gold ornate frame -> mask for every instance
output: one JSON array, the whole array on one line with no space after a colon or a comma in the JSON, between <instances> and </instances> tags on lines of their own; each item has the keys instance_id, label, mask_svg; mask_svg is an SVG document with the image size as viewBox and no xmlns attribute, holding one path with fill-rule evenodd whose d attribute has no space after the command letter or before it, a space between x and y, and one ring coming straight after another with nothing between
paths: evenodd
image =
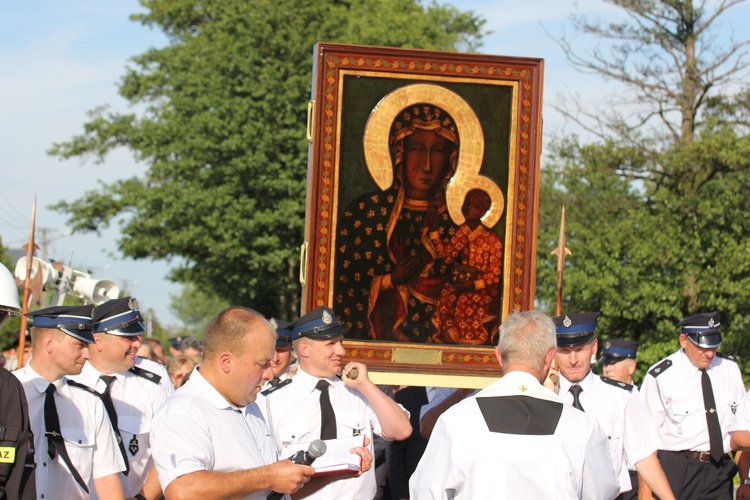
<instances>
[{"instance_id":1,"label":"gold ornate frame","mask_svg":"<svg viewBox=\"0 0 750 500\"><path fill-rule=\"evenodd\" d=\"M315 48L313 89L308 118L308 137L310 141L305 238L300 276L303 286L303 311L326 305L336 309L333 299L337 230L340 212L357 192L365 192L375 186L383 191L393 182L393 170L387 136L395 114L413 102L437 103L454 117L462 138L458 169L446 188L446 206L455 224L463 223L461 208L464 194L474 187L482 187L492 197L492 207L482 220L489 227L497 225L504 247L501 320L515 309L526 310L533 308L539 171L542 123L541 119L543 60L534 59L320 43ZM497 363L492 346L388 342L377 340L346 340L348 359L366 362L375 382L393 384L480 387L497 377Z\"/></svg>"}]
</instances>

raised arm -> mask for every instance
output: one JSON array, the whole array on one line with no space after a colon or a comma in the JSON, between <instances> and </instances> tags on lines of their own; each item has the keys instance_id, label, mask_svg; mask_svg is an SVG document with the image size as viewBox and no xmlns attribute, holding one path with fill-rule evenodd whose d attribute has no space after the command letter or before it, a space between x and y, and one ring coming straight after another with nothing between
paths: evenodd
<instances>
[{"instance_id":1,"label":"raised arm","mask_svg":"<svg viewBox=\"0 0 750 500\"><path fill-rule=\"evenodd\" d=\"M382 430L382 438L400 440L406 439L411 435L412 429L408 413L390 397L384 393L369 379L366 366L362 363L350 362L345 367L342 374L342 379L348 387L355 388L367 399L378 419ZM358 370L358 375L355 379L347 376L354 367Z\"/></svg>"}]
</instances>

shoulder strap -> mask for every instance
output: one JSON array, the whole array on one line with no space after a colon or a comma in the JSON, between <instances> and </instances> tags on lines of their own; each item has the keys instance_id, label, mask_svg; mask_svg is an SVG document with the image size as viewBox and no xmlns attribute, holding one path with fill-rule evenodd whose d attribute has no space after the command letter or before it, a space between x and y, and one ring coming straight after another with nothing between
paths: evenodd
<instances>
[{"instance_id":1,"label":"shoulder strap","mask_svg":"<svg viewBox=\"0 0 750 500\"><path fill-rule=\"evenodd\" d=\"M651 376L656 377L658 376L672 366L672 360L668 359L665 359L654 367L648 372Z\"/></svg>"},{"instance_id":2,"label":"shoulder strap","mask_svg":"<svg viewBox=\"0 0 750 500\"><path fill-rule=\"evenodd\" d=\"M282 381L275 386L273 386L261 392L262 395L267 396L280 389L286 386L292 382L292 378Z\"/></svg>"},{"instance_id":3,"label":"shoulder strap","mask_svg":"<svg viewBox=\"0 0 750 500\"><path fill-rule=\"evenodd\" d=\"M630 384L613 379L604 376L600 376L600 379L607 384L626 390L630 392L634 386Z\"/></svg>"},{"instance_id":4,"label":"shoulder strap","mask_svg":"<svg viewBox=\"0 0 750 500\"><path fill-rule=\"evenodd\" d=\"M737 363L738 361L736 357L732 355L726 354L721 352L717 352L716 355L721 358Z\"/></svg>"},{"instance_id":5,"label":"shoulder strap","mask_svg":"<svg viewBox=\"0 0 750 500\"><path fill-rule=\"evenodd\" d=\"M152 372L136 366L132 366L128 371L133 374L155 383L156 384L160 383L162 377Z\"/></svg>"}]
</instances>

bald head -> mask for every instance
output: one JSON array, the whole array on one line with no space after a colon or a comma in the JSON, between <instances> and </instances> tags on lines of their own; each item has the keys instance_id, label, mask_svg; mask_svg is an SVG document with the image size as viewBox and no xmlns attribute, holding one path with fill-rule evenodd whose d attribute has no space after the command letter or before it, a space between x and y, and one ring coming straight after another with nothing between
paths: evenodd
<instances>
[{"instance_id":1,"label":"bald head","mask_svg":"<svg viewBox=\"0 0 750 500\"><path fill-rule=\"evenodd\" d=\"M259 313L251 309L239 306L235 306L224 310L211 320L206 327L204 332L203 349L204 359L208 362L214 359L222 352L230 352L237 357L243 355L250 346L246 339L252 339L256 334L273 330L269 322Z\"/></svg>"},{"instance_id":2,"label":"bald head","mask_svg":"<svg viewBox=\"0 0 750 500\"><path fill-rule=\"evenodd\" d=\"M239 408L255 400L263 384L272 378L271 360L273 359L276 339L275 331L267 320L257 312L243 307L232 307L223 311L209 322L204 332L204 358L199 374L231 403Z\"/></svg>"}]
</instances>

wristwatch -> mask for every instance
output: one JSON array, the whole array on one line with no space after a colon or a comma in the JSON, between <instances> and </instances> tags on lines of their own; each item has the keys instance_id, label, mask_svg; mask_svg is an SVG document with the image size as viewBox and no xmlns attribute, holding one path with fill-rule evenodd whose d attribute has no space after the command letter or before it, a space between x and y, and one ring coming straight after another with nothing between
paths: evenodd
<instances>
[{"instance_id":1,"label":"wristwatch","mask_svg":"<svg viewBox=\"0 0 750 500\"><path fill-rule=\"evenodd\" d=\"M742 479L741 482L742 485L750 485L750 478L746 478L748 479Z\"/></svg>"}]
</instances>

